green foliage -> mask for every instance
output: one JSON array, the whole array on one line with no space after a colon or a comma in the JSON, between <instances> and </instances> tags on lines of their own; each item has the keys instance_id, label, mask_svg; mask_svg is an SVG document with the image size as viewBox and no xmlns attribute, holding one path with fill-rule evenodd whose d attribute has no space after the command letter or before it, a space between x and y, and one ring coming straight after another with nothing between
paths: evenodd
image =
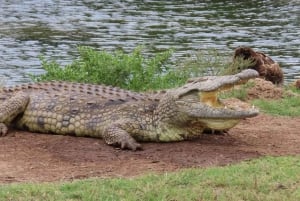
<instances>
[{"instance_id":1,"label":"green foliage","mask_svg":"<svg viewBox=\"0 0 300 201\"><path fill-rule=\"evenodd\" d=\"M291 86L286 86L284 89L284 94L285 94L283 98L279 99L270 100L260 99L253 100L253 104L258 107L259 107L261 111L270 114L274 115L287 116L300 116L300 90L297 90L295 87Z\"/></svg>"},{"instance_id":2,"label":"green foliage","mask_svg":"<svg viewBox=\"0 0 300 201\"><path fill-rule=\"evenodd\" d=\"M248 95L247 90L255 85L255 83L250 81L243 85L241 85L236 87L231 89L232 90L228 90L221 92L221 94L220 98L237 98L243 101L247 101L248 97Z\"/></svg>"},{"instance_id":3,"label":"green foliage","mask_svg":"<svg viewBox=\"0 0 300 201\"><path fill-rule=\"evenodd\" d=\"M159 53L157 53L151 57L145 57L142 53L142 48L138 47L131 53L126 53L122 51L106 52L108 51L97 51L89 47L78 47L79 54L79 58L70 64L63 67L54 61L47 61L41 56L42 66L47 73L32 77L35 81L60 80L80 82L100 84L110 85L137 91L151 90L166 88L170 88L182 85L186 81L188 77L197 77L205 75L221 75L219 74L237 73L242 65L244 69L248 63L243 60L237 60L234 62L229 61L228 55L223 54L219 51L212 49L198 52L188 58L177 67L171 66L170 59L173 52L169 50Z\"/></svg>"},{"instance_id":4,"label":"green foliage","mask_svg":"<svg viewBox=\"0 0 300 201\"><path fill-rule=\"evenodd\" d=\"M255 65L255 61L251 59L245 59L241 57L237 57L232 61L227 63L228 66L225 67L221 73L225 75L230 75L238 73L243 70L250 68L250 67Z\"/></svg>"},{"instance_id":5,"label":"green foliage","mask_svg":"<svg viewBox=\"0 0 300 201\"><path fill-rule=\"evenodd\" d=\"M197 77L205 75L220 75L222 70L228 65L228 59L227 55L223 54L215 49L209 49L196 52L192 54L182 62L181 63L180 67L186 71L190 72L190 77Z\"/></svg>"},{"instance_id":6,"label":"green foliage","mask_svg":"<svg viewBox=\"0 0 300 201\"><path fill-rule=\"evenodd\" d=\"M270 100L258 99L253 101L254 105L258 106L261 110L263 112L268 113L273 115L292 116L300 116L300 96L287 96L282 99L276 100Z\"/></svg>"},{"instance_id":7,"label":"green foliage","mask_svg":"<svg viewBox=\"0 0 300 201\"><path fill-rule=\"evenodd\" d=\"M300 200L300 190L299 186L300 174L300 156L294 157L268 157L238 164L221 167L190 169L184 170L177 172L158 175L154 174L133 178L95 179L81 180L72 182L62 183L28 184L20 184L0 185L0 200L14 200L18 201L37 200L129 200L227 200L233 201L238 200L266 200L270 201L274 200Z\"/></svg>"},{"instance_id":8,"label":"green foliage","mask_svg":"<svg viewBox=\"0 0 300 201\"><path fill-rule=\"evenodd\" d=\"M289 84L291 85L287 85L285 88L285 92L286 91L289 93L293 93L297 95L300 95L300 89L296 88L296 86L292 84Z\"/></svg>"},{"instance_id":9,"label":"green foliage","mask_svg":"<svg viewBox=\"0 0 300 201\"><path fill-rule=\"evenodd\" d=\"M209 49L204 51L202 50L190 55L185 61L180 64L185 71L190 72L190 77L197 77L205 75L230 75L235 74L254 65L253 61L249 59L245 60L239 57L232 61L231 56L223 52L223 53L215 49Z\"/></svg>"},{"instance_id":10,"label":"green foliage","mask_svg":"<svg viewBox=\"0 0 300 201\"><path fill-rule=\"evenodd\" d=\"M81 82L90 83L110 85L138 91L149 89L171 88L172 87L177 86L185 82L187 78L187 73L171 68L168 62L172 54L171 50L155 54L152 58L147 58L142 55L142 48L138 47L131 53L125 53L122 51L115 51L111 53L104 51L97 51L89 47L78 47L79 55L79 59L64 67L61 67L58 63L53 61L49 62L42 58L42 65L46 72L45 74L33 77L35 81L56 80L60 80Z\"/></svg>"}]
</instances>

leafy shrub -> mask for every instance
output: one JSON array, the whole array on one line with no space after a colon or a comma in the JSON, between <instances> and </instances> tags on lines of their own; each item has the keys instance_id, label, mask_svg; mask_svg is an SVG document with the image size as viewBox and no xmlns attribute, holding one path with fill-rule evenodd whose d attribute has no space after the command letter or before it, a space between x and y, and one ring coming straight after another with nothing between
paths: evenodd
<instances>
[{"instance_id":1,"label":"leafy shrub","mask_svg":"<svg viewBox=\"0 0 300 201\"><path fill-rule=\"evenodd\" d=\"M148 89L157 89L174 87L185 82L188 76L188 73L171 67L168 62L173 52L169 50L161 53L157 53L152 57L147 58L142 55L142 48L140 47L136 48L132 53L127 53L118 50L111 53L104 51L97 51L90 47L78 47L79 54L79 58L68 65L61 67L56 61L47 61L43 58L41 58L42 66L47 73L32 77L35 81L58 80L72 81L90 83L110 85L133 90L140 91Z\"/></svg>"},{"instance_id":2,"label":"leafy shrub","mask_svg":"<svg viewBox=\"0 0 300 201\"><path fill-rule=\"evenodd\" d=\"M218 50L214 49L210 49L206 50L202 50L194 53L190 55L186 60L181 63L181 68L190 73L189 77L197 77L205 75L226 75L235 74L243 70L248 68L253 65L253 61L249 59L245 60L239 57L234 60L232 58L227 52L222 52Z\"/></svg>"}]
</instances>

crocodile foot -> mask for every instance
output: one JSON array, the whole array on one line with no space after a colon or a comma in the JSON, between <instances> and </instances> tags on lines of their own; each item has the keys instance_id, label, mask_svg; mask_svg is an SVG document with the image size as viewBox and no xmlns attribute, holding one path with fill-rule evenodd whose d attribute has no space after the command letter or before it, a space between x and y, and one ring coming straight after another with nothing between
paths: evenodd
<instances>
[{"instance_id":1,"label":"crocodile foot","mask_svg":"<svg viewBox=\"0 0 300 201\"><path fill-rule=\"evenodd\" d=\"M4 123L0 123L0 138L2 136L6 136L8 132L8 128L7 127Z\"/></svg>"},{"instance_id":2,"label":"crocodile foot","mask_svg":"<svg viewBox=\"0 0 300 201\"><path fill-rule=\"evenodd\" d=\"M137 143L135 139L131 136L124 130L119 127L121 127L120 124L115 124L110 127L104 132L103 138L107 144L112 145L118 146L122 149L129 149L135 151L138 149L141 149L141 145L138 143Z\"/></svg>"},{"instance_id":3,"label":"crocodile foot","mask_svg":"<svg viewBox=\"0 0 300 201\"><path fill-rule=\"evenodd\" d=\"M142 149L141 144L137 143L133 138L128 138L130 139L122 140L121 141L121 142L116 143L119 144L122 150L123 149L129 149L135 151L139 149L139 150Z\"/></svg>"}]
</instances>

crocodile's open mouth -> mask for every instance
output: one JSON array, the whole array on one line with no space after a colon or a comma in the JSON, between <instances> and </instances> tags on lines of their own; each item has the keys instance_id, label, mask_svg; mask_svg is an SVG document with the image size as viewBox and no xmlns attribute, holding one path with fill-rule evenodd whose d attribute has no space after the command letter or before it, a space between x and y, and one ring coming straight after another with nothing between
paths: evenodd
<instances>
[{"instance_id":1,"label":"crocodile's open mouth","mask_svg":"<svg viewBox=\"0 0 300 201\"><path fill-rule=\"evenodd\" d=\"M256 116L260 112L255 107L245 102L238 100L240 99L234 98L222 99L218 98L218 95L226 90L230 90L235 86L234 85L230 86L225 87L227 88L222 88L218 90L206 92L200 92L198 93L201 104L207 105L206 111L210 110L211 117L209 114L204 118L198 119L208 128L216 130L223 130L231 128L244 118Z\"/></svg>"},{"instance_id":2,"label":"crocodile's open mouth","mask_svg":"<svg viewBox=\"0 0 300 201\"><path fill-rule=\"evenodd\" d=\"M236 104L237 107L235 107L235 104L230 104L230 102L226 101L229 99L220 99L219 96L221 94L226 94L226 92L234 90L234 87L238 85L242 85L245 83L238 83L234 85L229 85L223 86L216 90L210 91L206 91L198 92L200 103L203 103L211 107L216 108L231 108L235 110L237 110L240 108L240 104L236 102L237 106ZM249 106L249 107L244 108L245 109L249 108L250 110L250 106L249 104L248 104L244 102L240 101L241 104L243 104L243 107L248 106Z\"/></svg>"},{"instance_id":3,"label":"crocodile's open mouth","mask_svg":"<svg viewBox=\"0 0 300 201\"><path fill-rule=\"evenodd\" d=\"M190 82L182 88L177 103L181 112L194 119L193 121L203 124L207 128L217 130L221 130L228 129L236 125L242 119L258 115L259 111L254 107L237 99L221 99L217 97L220 93L231 89L237 85L245 84L248 80L258 76L256 71L249 69L235 75L223 76L210 76L197 79Z\"/></svg>"}]
</instances>

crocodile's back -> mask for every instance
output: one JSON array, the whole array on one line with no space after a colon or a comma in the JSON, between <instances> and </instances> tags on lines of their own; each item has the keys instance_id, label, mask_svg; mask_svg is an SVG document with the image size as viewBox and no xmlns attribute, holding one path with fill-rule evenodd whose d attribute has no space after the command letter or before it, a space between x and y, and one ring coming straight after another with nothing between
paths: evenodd
<instances>
[{"instance_id":1,"label":"crocodile's back","mask_svg":"<svg viewBox=\"0 0 300 201\"><path fill-rule=\"evenodd\" d=\"M58 94L67 95L79 95L92 98L96 98L95 97L106 100L113 99L121 99L127 101L148 98L145 94L134 92L116 87L101 85L90 84L78 83L67 82L61 81L51 81L49 82L41 82L18 85L11 87L4 87L0 88L0 101L6 100L8 98L12 97L16 92L21 91L30 94L49 94L46 96L57 96Z\"/></svg>"}]
</instances>

